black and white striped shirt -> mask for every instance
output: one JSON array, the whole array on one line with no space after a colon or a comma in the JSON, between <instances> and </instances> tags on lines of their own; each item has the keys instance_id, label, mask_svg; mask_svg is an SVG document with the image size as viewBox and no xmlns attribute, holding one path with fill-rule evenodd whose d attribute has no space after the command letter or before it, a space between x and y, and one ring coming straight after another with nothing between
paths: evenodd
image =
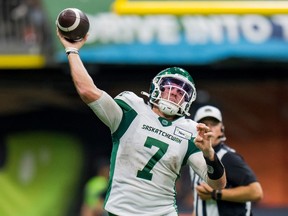
<instances>
[{"instance_id":1,"label":"black and white striped shirt","mask_svg":"<svg viewBox=\"0 0 288 216\"><path fill-rule=\"evenodd\" d=\"M214 147L214 149L224 166L226 171L227 183L226 188L231 188L248 185L252 183L257 181L256 177L254 173L241 156L233 149L229 147L226 144L222 143ZM201 200L197 193L194 189L194 209L196 213L196 216L252 216L251 202L242 203L225 201L206 200ZM193 184L193 188L200 184L201 181L204 181L190 168L191 179Z\"/></svg>"}]
</instances>

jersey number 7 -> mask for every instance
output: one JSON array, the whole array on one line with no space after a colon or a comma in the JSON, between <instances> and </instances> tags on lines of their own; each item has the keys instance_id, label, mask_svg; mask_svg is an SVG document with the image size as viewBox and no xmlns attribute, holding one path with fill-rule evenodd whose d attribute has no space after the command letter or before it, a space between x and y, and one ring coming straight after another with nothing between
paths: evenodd
<instances>
[{"instance_id":1,"label":"jersey number 7","mask_svg":"<svg viewBox=\"0 0 288 216\"><path fill-rule=\"evenodd\" d=\"M167 151L168 147L168 144L160 141L156 139L149 137L147 137L144 146L151 149L152 146L159 148L157 152L153 155L147 163L142 170L138 170L137 175L138 178L146 179L147 180L151 180L153 174L151 173L150 172L158 161L162 158Z\"/></svg>"}]
</instances>

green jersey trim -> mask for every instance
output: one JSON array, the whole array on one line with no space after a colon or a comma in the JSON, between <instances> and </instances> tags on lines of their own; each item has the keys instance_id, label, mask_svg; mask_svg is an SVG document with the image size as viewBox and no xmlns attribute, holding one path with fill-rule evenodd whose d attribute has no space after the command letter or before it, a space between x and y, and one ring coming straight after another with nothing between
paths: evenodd
<instances>
[{"instance_id":1,"label":"green jersey trim","mask_svg":"<svg viewBox=\"0 0 288 216\"><path fill-rule=\"evenodd\" d=\"M113 138L120 139L122 136L126 131L129 127L131 123L135 118L137 116L137 112L133 109L125 102L121 100L117 99L115 99L116 103L120 106L123 111L123 116L120 124L118 128L113 134ZM114 140L113 141L114 143Z\"/></svg>"},{"instance_id":2,"label":"green jersey trim","mask_svg":"<svg viewBox=\"0 0 288 216\"><path fill-rule=\"evenodd\" d=\"M162 117L158 117L158 118L160 122L163 127L167 127L172 125L172 122Z\"/></svg>"},{"instance_id":3,"label":"green jersey trim","mask_svg":"<svg viewBox=\"0 0 288 216\"><path fill-rule=\"evenodd\" d=\"M194 141L195 137L191 139L188 142L188 147L185 157L184 157L182 166L186 165L187 163L187 159L188 161L189 156L195 153L200 151L200 149L195 145Z\"/></svg>"}]
</instances>

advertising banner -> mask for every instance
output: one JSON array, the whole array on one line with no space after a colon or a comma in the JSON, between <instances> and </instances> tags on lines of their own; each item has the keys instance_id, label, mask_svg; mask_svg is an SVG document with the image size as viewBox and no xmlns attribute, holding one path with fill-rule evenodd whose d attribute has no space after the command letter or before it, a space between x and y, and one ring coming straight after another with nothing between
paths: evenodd
<instances>
[{"instance_id":1,"label":"advertising banner","mask_svg":"<svg viewBox=\"0 0 288 216\"><path fill-rule=\"evenodd\" d=\"M90 22L89 39L80 52L83 61L89 63L122 64L184 64L188 65L203 64L208 64L229 59L252 59L270 61L288 61L288 1L216 1L182 1L168 1L105 0L68 1L64 0L44 0L51 22L55 27L55 19L60 11L68 7L75 7L80 9L88 15ZM57 45L56 62L62 62L68 61L64 51L57 39Z\"/></svg>"}]
</instances>

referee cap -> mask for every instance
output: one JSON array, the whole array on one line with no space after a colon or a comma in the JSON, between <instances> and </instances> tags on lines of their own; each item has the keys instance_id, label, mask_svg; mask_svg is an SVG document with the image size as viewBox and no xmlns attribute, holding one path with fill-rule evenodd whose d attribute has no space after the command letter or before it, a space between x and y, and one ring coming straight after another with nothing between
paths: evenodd
<instances>
[{"instance_id":1,"label":"referee cap","mask_svg":"<svg viewBox=\"0 0 288 216\"><path fill-rule=\"evenodd\" d=\"M213 106L207 105L202 107L197 110L194 117L194 121L198 122L205 118L210 117L210 118L214 118L219 121L222 122L222 115L219 109Z\"/></svg>"}]
</instances>

